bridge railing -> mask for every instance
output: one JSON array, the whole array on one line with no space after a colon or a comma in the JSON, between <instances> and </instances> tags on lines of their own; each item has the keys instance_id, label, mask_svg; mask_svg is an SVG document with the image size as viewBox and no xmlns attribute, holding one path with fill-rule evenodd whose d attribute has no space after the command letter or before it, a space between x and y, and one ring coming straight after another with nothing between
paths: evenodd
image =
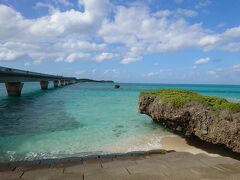
<instances>
[{"instance_id":1,"label":"bridge railing","mask_svg":"<svg viewBox=\"0 0 240 180\"><path fill-rule=\"evenodd\" d=\"M53 79L65 79L63 80L77 79L74 77L67 77L56 75L52 75L41 73L28 71L16 69L11 68L3 67L0 66L0 76L3 75L17 75L28 76L39 77Z\"/></svg>"},{"instance_id":2,"label":"bridge railing","mask_svg":"<svg viewBox=\"0 0 240 180\"><path fill-rule=\"evenodd\" d=\"M41 89L48 89L48 87L49 81L53 81L54 87L62 86L70 84L73 84L77 82L77 79L74 77L66 77L57 75L53 75L28 71L11 68L3 67L0 66L0 83L5 83L6 88L9 96L19 96L21 95L21 91L23 87L23 83L21 82L40 82Z\"/></svg>"}]
</instances>

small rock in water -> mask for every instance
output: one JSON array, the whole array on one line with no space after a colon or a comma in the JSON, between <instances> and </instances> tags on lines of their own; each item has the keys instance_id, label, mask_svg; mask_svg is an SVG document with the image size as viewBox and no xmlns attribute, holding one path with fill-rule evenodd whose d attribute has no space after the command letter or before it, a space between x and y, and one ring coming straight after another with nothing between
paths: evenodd
<instances>
[{"instance_id":1,"label":"small rock in water","mask_svg":"<svg viewBox=\"0 0 240 180\"><path fill-rule=\"evenodd\" d=\"M115 85L115 88L120 88L120 85Z\"/></svg>"}]
</instances>

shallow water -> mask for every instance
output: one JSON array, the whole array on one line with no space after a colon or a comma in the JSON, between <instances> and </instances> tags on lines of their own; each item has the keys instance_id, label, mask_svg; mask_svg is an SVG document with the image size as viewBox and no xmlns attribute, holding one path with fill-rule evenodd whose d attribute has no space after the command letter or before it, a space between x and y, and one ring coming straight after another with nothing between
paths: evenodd
<instances>
[{"instance_id":1,"label":"shallow water","mask_svg":"<svg viewBox=\"0 0 240 180\"><path fill-rule=\"evenodd\" d=\"M41 91L38 83L25 83L22 95L21 97L7 97L3 83L0 87L0 161L21 160L30 160L42 158L51 158L75 156L89 154L114 152L114 145L123 146L126 151L130 149L149 149L153 148L160 143L158 138L171 134L160 126L153 123L150 118L137 112L137 103L139 92L145 90L165 88L178 88L194 90L203 94L223 97L236 102L240 102L240 86L206 85L172 85L150 84L121 84L121 89L114 89L114 85L110 83L80 83L55 89L51 87L46 91ZM137 138L143 137L143 135L147 137L145 144L134 143L130 145L125 143L134 140L138 143Z\"/></svg>"}]
</instances>

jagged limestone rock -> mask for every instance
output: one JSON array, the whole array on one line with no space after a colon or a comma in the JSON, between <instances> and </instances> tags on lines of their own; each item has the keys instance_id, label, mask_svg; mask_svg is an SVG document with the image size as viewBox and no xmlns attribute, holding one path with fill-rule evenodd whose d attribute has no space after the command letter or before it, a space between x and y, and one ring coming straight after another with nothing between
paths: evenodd
<instances>
[{"instance_id":1,"label":"jagged limestone rock","mask_svg":"<svg viewBox=\"0 0 240 180\"><path fill-rule=\"evenodd\" d=\"M183 134L187 136L196 136L202 140L215 144L224 144L233 151L240 153L240 103L231 103L224 99L215 97L203 96L196 93L190 91L180 90L169 90L150 91L146 92L142 92L139 97L139 111L140 113L149 115L153 120L153 121L162 123L164 126L172 130Z\"/></svg>"}]
</instances>

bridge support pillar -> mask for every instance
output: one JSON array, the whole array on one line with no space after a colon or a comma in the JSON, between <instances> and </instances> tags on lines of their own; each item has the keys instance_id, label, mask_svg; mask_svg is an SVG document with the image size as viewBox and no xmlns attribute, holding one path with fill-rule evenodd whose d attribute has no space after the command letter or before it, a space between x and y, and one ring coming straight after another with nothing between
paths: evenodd
<instances>
[{"instance_id":1,"label":"bridge support pillar","mask_svg":"<svg viewBox=\"0 0 240 180\"><path fill-rule=\"evenodd\" d=\"M40 85L42 90L44 90L48 89L48 86L49 82L47 81L40 81Z\"/></svg>"},{"instance_id":2,"label":"bridge support pillar","mask_svg":"<svg viewBox=\"0 0 240 180\"><path fill-rule=\"evenodd\" d=\"M65 85L65 81L63 80L60 81L62 87L63 86Z\"/></svg>"},{"instance_id":3,"label":"bridge support pillar","mask_svg":"<svg viewBox=\"0 0 240 180\"><path fill-rule=\"evenodd\" d=\"M23 87L23 84L25 83L17 82L6 82L5 84L8 95L9 96L21 96L21 91Z\"/></svg>"},{"instance_id":4,"label":"bridge support pillar","mask_svg":"<svg viewBox=\"0 0 240 180\"><path fill-rule=\"evenodd\" d=\"M59 80L55 80L53 81L54 87L58 87L59 85Z\"/></svg>"},{"instance_id":5,"label":"bridge support pillar","mask_svg":"<svg viewBox=\"0 0 240 180\"><path fill-rule=\"evenodd\" d=\"M67 79L66 81L65 79L65 85L68 85L69 84Z\"/></svg>"}]
</instances>

